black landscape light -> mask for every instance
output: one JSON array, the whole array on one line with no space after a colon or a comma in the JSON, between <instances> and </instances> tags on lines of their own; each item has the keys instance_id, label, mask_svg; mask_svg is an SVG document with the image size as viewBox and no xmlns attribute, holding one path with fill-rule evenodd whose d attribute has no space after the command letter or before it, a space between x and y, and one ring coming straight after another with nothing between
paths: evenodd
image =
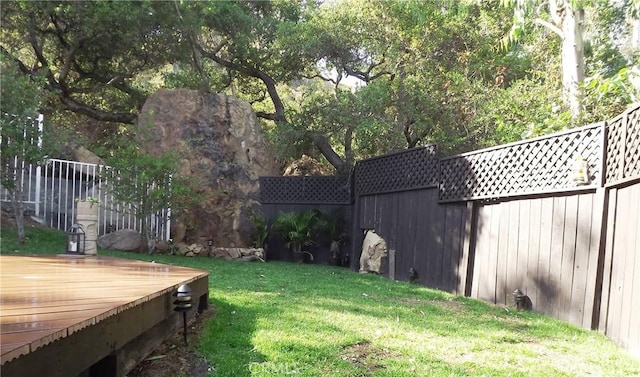
<instances>
[{"instance_id":1,"label":"black landscape light","mask_svg":"<svg viewBox=\"0 0 640 377\"><path fill-rule=\"evenodd\" d=\"M512 294L514 303L516 307L517 310L524 310L525 308L525 299L526 295L521 291L519 289L515 289Z\"/></svg>"},{"instance_id":2,"label":"black landscape light","mask_svg":"<svg viewBox=\"0 0 640 377\"><path fill-rule=\"evenodd\" d=\"M66 233L66 254L76 254L83 255L85 252L85 233L81 225L77 224L73 224L70 229Z\"/></svg>"},{"instance_id":3,"label":"black landscape light","mask_svg":"<svg viewBox=\"0 0 640 377\"><path fill-rule=\"evenodd\" d=\"M191 309L192 305L192 299L191 295L192 293L191 289L188 285L184 284L179 287L174 295L176 299L173 303L175 306L174 310L178 312L182 312L183 316L183 334L185 345L187 345L187 320L186 313Z\"/></svg>"}]
</instances>

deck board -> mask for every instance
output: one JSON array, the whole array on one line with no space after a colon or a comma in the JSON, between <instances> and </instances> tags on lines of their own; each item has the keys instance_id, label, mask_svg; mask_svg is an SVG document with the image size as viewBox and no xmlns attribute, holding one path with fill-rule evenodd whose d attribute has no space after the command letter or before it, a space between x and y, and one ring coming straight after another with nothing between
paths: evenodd
<instances>
[{"instance_id":1,"label":"deck board","mask_svg":"<svg viewBox=\"0 0 640 377\"><path fill-rule=\"evenodd\" d=\"M208 275L208 272L189 268L100 256L96 257L74 258L58 256L22 256L0 255L0 356L2 364L79 330L99 322L104 319L171 291L181 284L189 283Z\"/></svg>"}]
</instances>

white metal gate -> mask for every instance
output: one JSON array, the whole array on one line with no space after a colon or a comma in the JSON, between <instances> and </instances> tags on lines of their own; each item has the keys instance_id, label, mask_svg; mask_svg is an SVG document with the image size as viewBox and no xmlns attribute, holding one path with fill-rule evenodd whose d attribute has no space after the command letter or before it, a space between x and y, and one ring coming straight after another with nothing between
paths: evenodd
<instances>
[{"instance_id":1,"label":"white metal gate","mask_svg":"<svg viewBox=\"0 0 640 377\"><path fill-rule=\"evenodd\" d=\"M116 203L111 194L105 188L108 184L102 174L108 166L56 159L48 159L44 165L32 165L22 164L22 172L19 176L23 184L25 209L39 220L54 228L65 230L69 229L74 221L76 213L76 202L80 200L95 199L99 201L99 235L122 229L132 229L141 232L142 222L136 218L134 210L129 206ZM159 240L168 240L170 236L170 209L165 209L159 213L152 215L148 220L151 230L152 236ZM0 200L5 203L11 200L8 191L0 185Z\"/></svg>"}]
</instances>

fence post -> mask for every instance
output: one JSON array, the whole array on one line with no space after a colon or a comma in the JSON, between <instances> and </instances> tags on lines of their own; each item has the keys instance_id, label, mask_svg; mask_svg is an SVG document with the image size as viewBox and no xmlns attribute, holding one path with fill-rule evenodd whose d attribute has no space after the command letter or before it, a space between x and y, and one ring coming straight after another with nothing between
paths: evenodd
<instances>
[{"instance_id":1,"label":"fence post","mask_svg":"<svg viewBox=\"0 0 640 377\"><path fill-rule=\"evenodd\" d=\"M360 225L361 197L359 194L357 185L358 173L358 165L356 164L352 170L352 175L349 183L351 188L352 201L351 208L352 213L351 216L351 249L349 265L350 269L358 272L359 266L360 253L363 237Z\"/></svg>"},{"instance_id":2,"label":"fence post","mask_svg":"<svg viewBox=\"0 0 640 377\"><path fill-rule=\"evenodd\" d=\"M596 205L594 215L599 215L597 226L599 226L599 232L597 265L592 312L592 317L590 328L599 331L604 334L606 331L608 307L610 291L613 241L616 201L617 203L617 190L612 191L607 185L608 153L608 136L609 126L608 122L603 122L601 136L601 175L595 197ZM612 213L609 211L611 199L614 204Z\"/></svg>"},{"instance_id":3,"label":"fence post","mask_svg":"<svg viewBox=\"0 0 640 377\"><path fill-rule=\"evenodd\" d=\"M35 199L34 197L35 205L35 216L39 218L40 216L40 199L41 177L41 164L36 165L36 178ZM43 122L44 118L43 114L39 114L37 119L38 125L38 147L42 149L43 126Z\"/></svg>"},{"instance_id":4,"label":"fence post","mask_svg":"<svg viewBox=\"0 0 640 377\"><path fill-rule=\"evenodd\" d=\"M459 277L461 282L460 291L467 297L471 297L472 292L476 244L478 216L478 208L477 201L466 201L466 214L463 247L463 257L460 263L460 270Z\"/></svg>"}]
</instances>

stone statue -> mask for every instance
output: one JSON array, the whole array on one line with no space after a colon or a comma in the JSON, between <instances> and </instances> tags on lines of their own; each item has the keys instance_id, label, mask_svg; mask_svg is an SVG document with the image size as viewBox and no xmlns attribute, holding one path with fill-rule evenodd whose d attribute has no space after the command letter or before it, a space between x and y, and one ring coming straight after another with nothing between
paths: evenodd
<instances>
[{"instance_id":1,"label":"stone statue","mask_svg":"<svg viewBox=\"0 0 640 377\"><path fill-rule=\"evenodd\" d=\"M374 232L376 230L367 230L365 233L365 238L363 242L361 258L360 259L360 273L374 272L379 274L381 271L381 266L382 260L387 254L387 246L385 240Z\"/></svg>"}]
</instances>

